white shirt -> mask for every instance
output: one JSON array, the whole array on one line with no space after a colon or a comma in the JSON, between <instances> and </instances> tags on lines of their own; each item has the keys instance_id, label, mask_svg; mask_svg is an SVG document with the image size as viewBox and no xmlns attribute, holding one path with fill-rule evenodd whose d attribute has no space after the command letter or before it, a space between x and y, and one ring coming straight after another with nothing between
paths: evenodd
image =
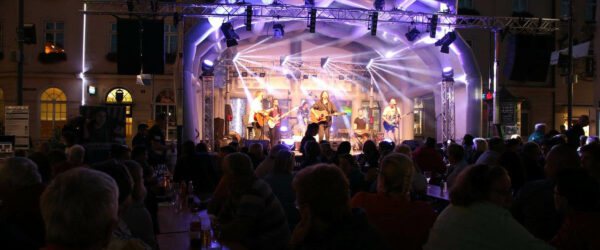
<instances>
[{"instance_id":1,"label":"white shirt","mask_svg":"<svg viewBox=\"0 0 600 250\"><path fill-rule=\"evenodd\" d=\"M255 122L254 117L255 113L263 110L262 101L258 99L260 98L255 98L252 102L250 106L250 114L248 118L249 119L248 122L250 124L254 122Z\"/></svg>"},{"instance_id":2,"label":"white shirt","mask_svg":"<svg viewBox=\"0 0 600 250\"><path fill-rule=\"evenodd\" d=\"M423 248L425 250L436 249L459 250L468 250L495 249L499 250L540 249L554 249L543 241L536 238L514 219L509 211L501 207L489 202L479 202L466 207L450 205L439 215L430 232L428 241Z\"/></svg>"},{"instance_id":3,"label":"white shirt","mask_svg":"<svg viewBox=\"0 0 600 250\"><path fill-rule=\"evenodd\" d=\"M399 119L399 117L401 113L399 108L395 108L395 109L389 106L385 108L382 114L382 116L386 118L388 120L393 120L395 115L397 115Z\"/></svg>"}]
</instances>

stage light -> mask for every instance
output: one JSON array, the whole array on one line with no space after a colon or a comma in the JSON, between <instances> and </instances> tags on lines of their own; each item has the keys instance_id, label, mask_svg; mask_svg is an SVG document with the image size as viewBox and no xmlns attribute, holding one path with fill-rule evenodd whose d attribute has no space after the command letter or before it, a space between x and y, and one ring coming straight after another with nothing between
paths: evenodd
<instances>
[{"instance_id":1,"label":"stage light","mask_svg":"<svg viewBox=\"0 0 600 250\"><path fill-rule=\"evenodd\" d=\"M259 76L264 78L266 75L266 73L262 72L258 74L260 75Z\"/></svg>"},{"instance_id":2,"label":"stage light","mask_svg":"<svg viewBox=\"0 0 600 250\"><path fill-rule=\"evenodd\" d=\"M445 35L439 40L435 42L435 46L441 46L440 52L447 54L449 53L449 47L456 39L456 33L454 32L449 32Z\"/></svg>"},{"instance_id":3,"label":"stage light","mask_svg":"<svg viewBox=\"0 0 600 250\"><path fill-rule=\"evenodd\" d=\"M377 29L378 17L378 12L374 12L371 17L371 34L372 36L376 36Z\"/></svg>"},{"instance_id":4,"label":"stage light","mask_svg":"<svg viewBox=\"0 0 600 250\"><path fill-rule=\"evenodd\" d=\"M240 55L239 51L238 54L237 52L233 58L233 62L236 62L238 59Z\"/></svg>"},{"instance_id":5,"label":"stage light","mask_svg":"<svg viewBox=\"0 0 600 250\"><path fill-rule=\"evenodd\" d=\"M314 7L315 5L315 1L313 0L305 0L305 6Z\"/></svg>"},{"instance_id":6,"label":"stage light","mask_svg":"<svg viewBox=\"0 0 600 250\"><path fill-rule=\"evenodd\" d=\"M270 5L275 1L273 0L262 0L262 3L265 5Z\"/></svg>"},{"instance_id":7,"label":"stage light","mask_svg":"<svg viewBox=\"0 0 600 250\"><path fill-rule=\"evenodd\" d=\"M436 37L437 25L438 19L438 15L433 15L431 19L430 20L429 29L431 39Z\"/></svg>"},{"instance_id":8,"label":"stage light","mask_svg":"<svg viewBox=\"0 0 600 250\"><path fill-rule=\"evenodd\" d=\"M321 58L321 68L325 68L329 62L329 57L323 57L325 58Z\"/></svg>"},{"instance_id":9,"label":"stage light","mask_svg":"<svg viewBox=\"0 0 600 250\"><path fill-rule=\"evenodd\" d=\"M374 59L370 59L370 60L367 65L366 68L369 69L370 69L373 63L374 63Z\"/></svg>"},{"instance_id":10,"label":"stage light","mask_svg":"<svg viewBox=\"0 0 600 250\"><path fill-rule=\"evenodd\" d=\"M253 12L252 10L252 6L247 6L246 11L246 21L245 26L247 31L251 31L252 29L252 16Z\"/></svg>"},{"instance_id":11,"label":"stage light","mask_svg":"<svg viewBox=\"0 0 600 250\"><path fill-rule=\"evenodd\" d=\"M288 61L289 60L289 56L281 56L280 59L280 66L284 66Z\"/></svg>"},{"instance_id":12,"label":"stage light","mask_svg":"<svg viewBox=\"0 0 600 250\"><path fill-rule=\"evenodd\" d=\"M412 42L420 35L420 31L415 28L414 28L405 34L405 35L408 41Z\"/></svg>"},{"instance_id":13,"label":"stage light","mask_svg":"<svg viewBox=\"0 0 600 250\"><path fill-rule=\"evenodd\" d=\"M288 127L286 126L281 126L280 129L281 132L287 132L288 131Z\"/></svg>"},{"instance_id":14,"label":"stage light","mask_svg":"<svg viewBox=\"0 0 600 250\"><path fill-rule=\"evenodd\" d=\"M230 47L238 45L237 40L238 38L239 40L239 36L235 31L232 24L228 22L221 24L221 30L226 39L227 47Z\"/></svg>"},{"instance_id":15,"label":"stage light","mask_svg":"<svg viewBox=\"0 0 600 250\"><path fill-rule=\"evenodd\" d=\"M309 32L311 33L315 33L316 31L316 14L317 10L313 8L313 9L310 10L310 15ZM313 2L313 7L314 5L314 0Z\"/></svg>"},{"instance_id":16,"label":"stage light","mask_svg":"<svg viewBox=\"0 0 600 250\"><path fill-rule=\"evenodd\" d=\"M308 79L310 77L307 75L303 75L303 79Z\"/></svg>"},{"instance_id":17,"label":"stage light","mask_svg":"<svg viewBox=\"0 0 600 250\"><path fill-rule=\"evenodd\" d=\"M454 77L453 67L444 67L443 70L442 75L443 81L454 81L453 77Z\"/></svg>"},{"instance_id":18,"label":"stage light","mask_svg":"<svg viewBox=\"0 0 600 250\"><path fill-rule=\"evenodd\" d=\"M273 37L276 38L283 38L284 36L285 31L284 30L284 25L278 23L273 25Z\"/></svg>"},{"instance_id":19,"label":"stage light","mask_svg":"<svg viewBox=\"0 0 600 250\"><path fill-rule=\"evenodd\" d=\"M206 60L203 60L202 69L202 75L205 76L211 76L215 74L213 74L214 68L214 62L208 59L204 59Z\"/></svg>"},{"instance_id":20,"label":"stage light","mask_svg":"<svg viewBox=\"0 0 600 250\"><path fill-rule=\"evenodd\" d=\"M374 9L379 11L383 10L385 5L385 1L383 0L375 0L373 4L374 5Z\"/></svg>"},{"instance_id":21,"label":"stage light","mask_svg":"<svg viewBox=\"0 0 600 250\"><path fill-rule=\"evenodd\" d=\"M392 58L395 54L395 53L391 51L388 51L387 53L386 51L385 58Z\"/></svg>"}]
</instances>

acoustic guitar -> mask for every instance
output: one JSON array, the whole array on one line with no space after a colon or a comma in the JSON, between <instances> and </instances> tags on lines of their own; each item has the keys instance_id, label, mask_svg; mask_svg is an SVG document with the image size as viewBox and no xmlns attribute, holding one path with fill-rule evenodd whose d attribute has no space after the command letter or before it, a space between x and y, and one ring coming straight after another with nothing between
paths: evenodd
<instances>
[{"instance_id":1,"label":"acoustic guitar","mask_svg":"<svg viewBox=\"0 0 600 250\"><path fill-rule=\"evenodd\" d=\"M254 114L254 121L258 123L259 127L263 127L266 121L268 121L269 118L268 113L267 111L259 111Z\"/></svg>"},{"instance_id":2,"label":"acoustic guitar","mask_svg":"<svg viewBox=\"0 0 600 250\"><path fill-rule=\"evenodd\" d=\"M345 115L348 113L344 112L340 112L332 113L331 114L326 110L321 111L315 110L314 112L310 112L310 122L312 123L329 122L329 118L335 116Z\"/></svg>"}]
</instances>

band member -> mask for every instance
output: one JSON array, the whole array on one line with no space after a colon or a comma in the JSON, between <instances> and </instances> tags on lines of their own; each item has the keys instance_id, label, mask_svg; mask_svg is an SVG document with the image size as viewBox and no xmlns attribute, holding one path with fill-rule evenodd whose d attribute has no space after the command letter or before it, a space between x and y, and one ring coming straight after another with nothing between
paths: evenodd
<instances>
[{"instance_id":1,"label":"band member","mask_svg":"<svg viewBox=\"0 0 600 250\"><path fill-rule=\"evenodd\" d=\"M393 97L389 102L389 106L385 108L382 114L382 118L384 122L384 128L386 132L386 137L390 139L395 142L397 142L398 137L396 137L398 129L400 117L401 114L399 109L396 105L396 101Z\"/></svg>"},{"instance_id":2,"label":"band member","mask_svg":"<svg viewBox=\"0 0 600 250\"><path fill-rule=\"evenodd\" d=\"M309 123L309 116L310 108L309 103L308 101L304 101L298 110L299 118L302 122L305 128Z\"/></svg>"},{"instance_id":3,"label":"band member","mask_svg":"<svg viewBox=\"0 0 600 250\"><path fill-rule=\"evenodd\" d=\"M264 90L263 92L262 90L257 92L254 99L251 103L250 108L249 123L253 125L254 135L254 139L257 140L262 140L263 138L264 131L263 130L263 126L260 126L255 116L258 114L265 114L264 107L263 109Z\"/></svg>"},{"instance_id":4,"label":"band member","mask_svg":"<svg viewBox=\"0 0 600 250\"><path fill-rule=\"evenodd\" d=\"M324 111L328 114L336 113L337 110L329 98L329 95L327 91L323 91L320 96L320 100L314 104L311 108L311 113L318 117L324 117L324 115L318 115L316 111ZM329 140L330 134L329 127L331 126L332 120L331 116L327 116L325 121L319 122L319 131L318 135L319 141L325 140Z\"/></svg>"},{"instance_id":5,"label":"band member","mask_svg":"<svg viewBox=\"0 0 600 250\"><path fill-rule=\"evenodd\" d=\"M368 131L367 133L368 127L367 118L363 109L359 109L358 112L358 116L355 118L353 126L355 135L358 139L359 145L361 149L362 147L362 143L364 143L368 138Z\"/></svg>"},{"instance_id":6,"label":"band member","mask_svg":"<svg viewBox=\"0 0 600 250\"><path fill-rule=\"evenodd\" d=\"M281 135L280 137L281 131L280 133L281 124L279 119L276 124L273 128L269 128L270 132L270 141L272 146L277 145L279 142ZM281 109L280 109L278 104L279 104L277 99L273 100L273 107L270 109L269 116L274 118L278 118L282 116L282 114Z\"/></svg>"}]
</instances>

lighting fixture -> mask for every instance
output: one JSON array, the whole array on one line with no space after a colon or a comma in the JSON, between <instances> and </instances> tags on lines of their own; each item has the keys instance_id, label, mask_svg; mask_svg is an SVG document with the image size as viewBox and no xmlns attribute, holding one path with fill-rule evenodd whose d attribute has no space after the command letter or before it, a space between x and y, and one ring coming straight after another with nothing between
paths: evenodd
<instances>
[{"instance_id":1,"label":"lighting fixture","mask_svg":"<svg viewBox=\"0 0 600 250\"><path fill-rule=\"evenodd\" d=\"M230 47L238 45L237 40L238 38L239 40L239 36L235 31L232 24L230 22L226 22L222 24L220 29L225 37L227 45L227 47Z\"/></svg>"},{"instance_id":2,"label":"lighting fixture","mask_svg":"<svg viewBox=\"0 0 600 250\"><path fill-rule=\"evenodd\" d=\"M252 29L252 15L253 13L252 6L247 6L246 11L246 19L245 26L247 31L251 31Z\"/></svg>"},{"instance_id":3,"label":"lighting fixture","mask_svg":"<svg viewBox=\"0 0 600 250\"><path fill-rule=\"evenodd\" d=\"M314 8L312 8L310 11L310 15L309 32L311 33L315 33L316 31L316 14L317 10ZM313 6L314 6L314 1L311 2L313 2Z\"/></svg>"},{"instance_id":4,"label":"lighting fixture","mask_svg":"<svg viewBox=\"0 0 600 250\"><path fill-rule=\"evenodd\" d=\"M95 95L96 93L96 87L93 85L88 85L88 94L91 95Z\"/></svg>"},{"instance_id":5,"label":"lighting fixture","mask_svg":"<svg viewBox=\"0 0 600 250\"><path fill-rule=\"evenodd\" d=\"M366 66L367 70L368 68L369 70L374 62L374 59L370 59L367 65Z\"/></svg>"},{"instance_id":6,"label":"lighting fixture","mask_svg":"<svg viewBox=\"0 0 600 250\"><path fill-rule=\"evenodd\" d=\"M441 46L440 52L447 54L449 53L449 47L456 39L456 34L454 31L446 33L447 34L439 40L435 42L435 46Z\"/></svg>"},{"instance_id":7,"label":"lighting fixture","mask_svg":"<svg viewBox=\"0 0 600 250\"><path fill-rule=\"evenodd\" d=\"M412 42L420 35L420 31L418 29L414 28L413 27L410 31L405 34L406 37L408 41Z\"/></svg>"},{"instance_id":8,"label":"lighting fixture","mask_svg":"<svg viewBox=\"0 0 600 250\"><path fill-rule=\"evenodd\" d=\"M279 39L284 37L284 33L285 33L284 29L284 25L279 23L277 23L273 25L273 37L275 38L279 38Z\"/></svg>"},{"instance_id":9,"label":"lighting fixture","mask_svg":"<svg viewBox=\"0 0 600 250\"><path fill-rule=\"evenodd\" d=\"M385 5L385 1L383 0L376 0L373 2L374 8L374 9L379 11L383 10Z\"/></svg>"},{"instance_id":10,"label":"lighting fixture","mask_svg":"<svg viewBox=\"0 0 600 250\"><path fill-rule=\"evenodd\" d=\"M202 75L205 76L211 76L215 74L213 74L214 68L214 63L212 60L206 59L204 61L203 59L202 70Z\"/></svg>"},{"instance_id":11,"label":"lighting fixture","mask_svg":"<svg viewBox=\"0 0 600 250\"><path fill-rule=\"evenodd\" d=\"M371 34L372 36L376 36L377 29L378 17L378 12L374 12L371 17Z\"/></svg>"},{"instance_id":12,"label":"lighting fixture","mask_svg":"<svg viewBox=\"0 0 600 250\"><path fill-rule=\"evenodd\" d=\"M325 58L321 58L321 68L325 68L329 62L329 57L323 57Z\"/></svg>"},{"instance_id":13,"label":"lighting fixture","mask_svg":"<svg viewBox=\"0 0 600 250\"><path fill-rule=\"evenodd\" d=\"M437 37L436 36L437 27L438 19L438 15L433 15L428 26L429 26L430 37L433 38Z\"/></svg>"},{"instance_id":14,"label":"lighting fixture","mask_svg":"<svg viewBox=\"0 0 600 250\"><path fill-rule=\"evenodd\" d=\"M454 81L453 77L454 75L453 68L451 67L445 67L444 69L443 67L442 75L443 81Z\"/></svg>"}]
</instances>

